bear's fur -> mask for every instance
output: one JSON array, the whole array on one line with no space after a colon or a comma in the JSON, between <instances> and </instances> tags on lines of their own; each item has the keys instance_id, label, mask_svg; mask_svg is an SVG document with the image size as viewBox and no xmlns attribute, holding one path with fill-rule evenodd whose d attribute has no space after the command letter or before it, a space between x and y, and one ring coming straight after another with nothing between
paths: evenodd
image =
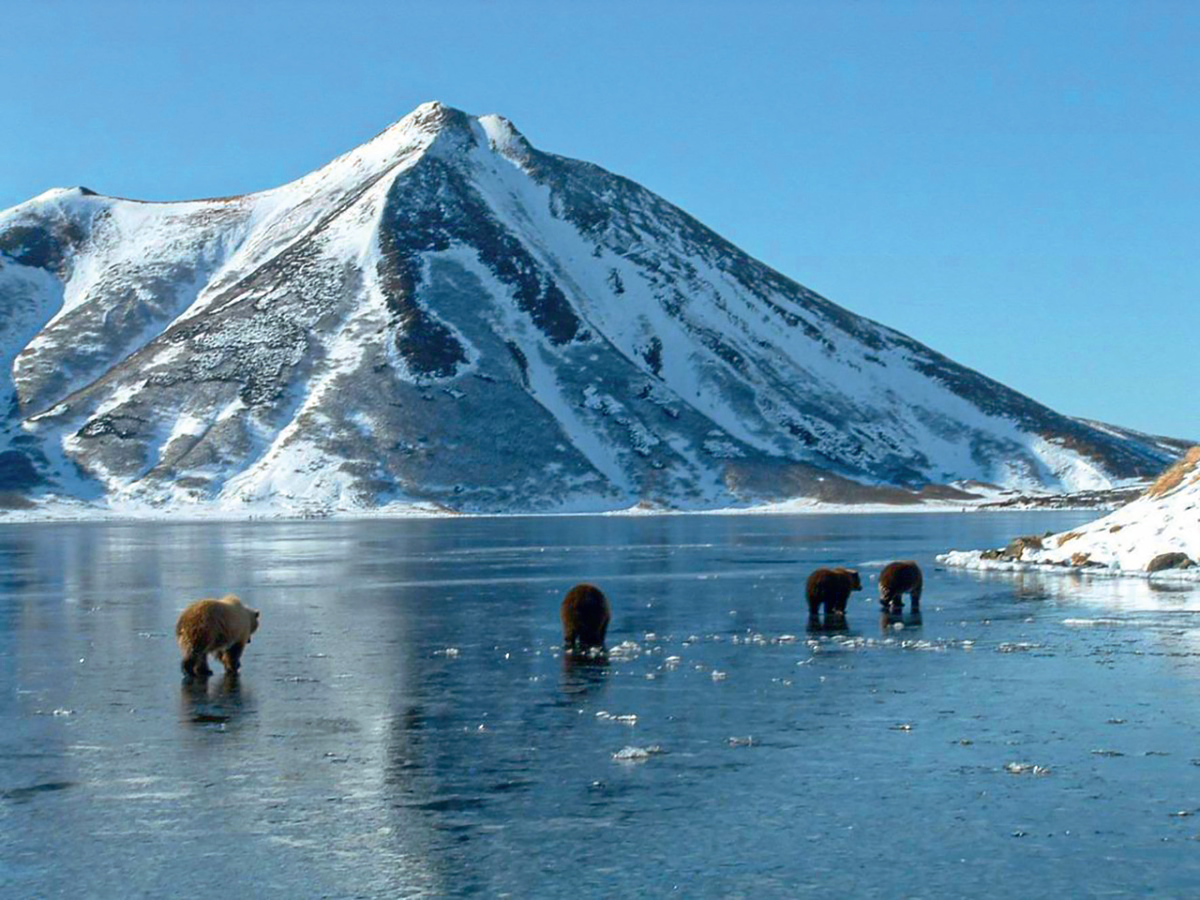
<instances>
[{"instance_id":1,"label":"bear's fur","mask_svg":"<svg viewBox=\"0 0 1200 900\"><path fill-rule=\"evenodd\" d=\"M602 648L611 616L609 601L600 589L591 584L581 583L570 589L563 599L560 610L565 647L574 648L577 644L581 649Z\"/></svg>"},{"instance_id":2,"label":"bear's fur","mask_svg":"<svg viewBox=\"0 0 1200 900\"><path fill-rule=\"evenodd\" d=\"M818 610L823 607L825 619L844 618L847 602L851 592L862 589L861 580L857 571L839 567L834 569L822 568L811 573L807 580L806 591L810 624L819 622Z\"/></svg>"},{"instance_id":3,"label":"bear's fur","mask_svg":"<svg viewBox=\"0 0 1200 900\"><path fill-rule=\"evenodd\" d=\"M181 666L184 674L190 677L206 677L212 674L207 661L208 654L215 654L229 674L236 674L239 668L242 652L258 628L260 615L259 611L245 606L237 596L231 594L218 599L203 599L190 604L179 616L175 632L182 657Z\"/></svg>"},{"instance_id":4,"label":"bear's fur","mask_svg":"<svg viewBox=\"0 0 1200 900\"><path fill-rule=\"evenodd\" d=\"M896 614L903 609L903 593L909 593L911 598L911 608L913 612L919 612L921 595L923 587L923 575L918 565L913 561L899 561L891 563L883 569L879 577L880 605L886 610Z\"/></svg>"}]
</instances>

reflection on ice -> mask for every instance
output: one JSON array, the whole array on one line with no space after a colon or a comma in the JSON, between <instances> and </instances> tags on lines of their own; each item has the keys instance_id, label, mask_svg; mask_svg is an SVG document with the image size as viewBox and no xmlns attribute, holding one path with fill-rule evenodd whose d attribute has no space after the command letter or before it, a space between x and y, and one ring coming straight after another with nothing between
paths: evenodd
<instances>
[{"instance_id":1,"label":"reflection on ice","mask_svg":"<svg viewBox=\"0 0 1200 900\"><path fill-rule=\"evenodd\" d=\"M1178 811L1200 803L1200 649L1192 623L1200 596L1147 583L937 570L928 562L954 536L984 547L1011 533L1064 529L1082 516L1033 514L742 519L738 517L56 526L0 530L0 737L0 826L5 836L3 881L13 896L124 894L199 894L213 887L252 896L640 895L698 883L708 895L959 895L988 892L1000 879L1054 893L1187 894L1190 884ZM845 629L805 632L804 577L812 568L912 556L927 567L923 616L880 617L875 598L849 607ZM231 590L265 612L253 663L237 678L181 685L171 627L186 601ZM562 654L557 603L579 578L615 585L608 655ZM878 826L882 820L923 863L878 875ZM1044 845L1040 853L1013 855L1013 831ZM795 854L796 822L821 853Z\"/></svg>"},{"instance_id":2,"label":"reflection on ice","mask_svg":"<svg viewBox=\"0 0 1200 900\"><path fill-rule=\"evenodd\" d=\"M1056 573L988 571L963 575L993 587L999 584L1009 586L1018 597L1063 600L1106 609L1111 612L1200 612L1200 584L1181 582L1166 582L1137 578L1089 578Z\"/></svg>"}]
</instances>

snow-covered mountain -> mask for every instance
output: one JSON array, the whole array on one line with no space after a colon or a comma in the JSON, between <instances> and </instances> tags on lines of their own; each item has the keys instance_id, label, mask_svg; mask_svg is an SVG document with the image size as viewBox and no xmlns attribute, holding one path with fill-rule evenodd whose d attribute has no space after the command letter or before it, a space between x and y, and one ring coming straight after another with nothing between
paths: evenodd
<instances>
[{"instance_id":1,"label":"snow-covered mountain","mask_svg":"<svg viewBox=\"0 0 1200 900\"><path fill-rule=\"evenodd\" d=\"M252 195L173 203L149 203L103 196L83 188L50 190L0 216L0 497L71 497L113 508L197 504L223 510L355 510L423 502L466 511L563 511L649 505L698 509L805 496L834 501L901 500L948 493L940 485L972 479L1022 489L1086 490L1156 473L1180 453L1175 442L1062 416L893 330L849 312L756 261L654 193L594 165L538 151L504 118L425 104L358 148L291 184Z\"/></svg>"},{"instance_id":2,"label":"snow-covered mountain","mask_svg":"<svg viewBox=\"0 0 1200 900\"><path fill-rule=\"evenodd\" d=\"M1051 566L1109 574L1157 574L1164 578L1200 580L1200 446L1196 446L1160 476L1140 497L1106 516L1059 534L1016 538L1007 548L981 551L952 551L937 558L945 564L971 568L1024 569Z\"/></svg>"}]
</instances>

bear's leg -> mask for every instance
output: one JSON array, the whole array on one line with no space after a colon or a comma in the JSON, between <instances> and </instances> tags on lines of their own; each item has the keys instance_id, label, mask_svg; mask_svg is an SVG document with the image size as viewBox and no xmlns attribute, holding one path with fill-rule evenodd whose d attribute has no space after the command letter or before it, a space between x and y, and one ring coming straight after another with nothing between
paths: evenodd
<instances>
[{"instance_id":1,"label":"bear's leg","mask_svg":"<svg viewBox=\"0 0 1200 900\"><path fill-rule=\"evenodd\" d=\"M844 618L846 605L848 599L848 595L844 596L838 596L826 604L826 617L831 618L835 620Z\"/></svg>"},{"instance_id":2,"label":"bear's leg","mask_svg":"<svg viewBox=\"0 0 1200 900\"><path fill-rule=\"evenodd\" d=\"M808 623L810 627L820 627L820 622L819 612L823 605L820 600L815 600L810 598L808 601L809 611L809 621Z\"/></svg>"},{"instance_id":3,"label":"bear's leg","mask_svg":"<svg viewBox=\"0 0 1200 900\"><path fill-rule=\"evenodd\" d=\"M922 590L922 586L918 585L911 592L911 609L913 613L918 613L920 610L920 601Z\"/></svg>"},{"instance_id":4,"label":"bear's leg","mask_svg":"<svg viewBox=\"0 0 1200 900\"><path fill-rule=\"evenodd\" d=\"M208 664L207 655L207 651L194 651L192 658L192 666L193 674L198 677L207 677L212 675L212 671Z\"/></svg>"},{"instance_id":5,"label":"bear's leg","mask_svg":"<svg viewBox=\"0 0 1200 900\"><path fill-rule=\"evenodd\" d=\"M245 644L238 643L231 646L217 656L222 663L227 673L236 674L240 667L240 658L244 650Z\"/></svg>"}]
</instances>

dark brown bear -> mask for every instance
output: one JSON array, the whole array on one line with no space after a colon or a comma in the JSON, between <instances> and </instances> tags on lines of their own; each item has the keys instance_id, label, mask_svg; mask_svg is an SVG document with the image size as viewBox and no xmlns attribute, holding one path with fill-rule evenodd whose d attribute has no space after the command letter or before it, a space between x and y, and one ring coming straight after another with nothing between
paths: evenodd
<instances>
[{"instance_id":1,"label":"dark brown bear","mask_svg":"<svg viewBox=\"0 0 1200 900\"><path fill-rule=\"evenodd\" d=\"M923 581L922 571L914 561L898 561L891 563L883 569L879 577L880 602L884 609L892 613L900 613L903 607L903 593L909 593L911 597L911 609L914 613L919 612Z\"/></svg>"},{"instance_id":2,"label":"dark brown bear","mask_svg":"<svg viewBox=\"0 0 1200 900\"><path fill-rule=\"evenodd\" d=\"M822 568L811 573L807 581L806 588L810 625L818 622L818 610L823 606L826 619L844 617L850 592L863 589L857 571L839 567L834 569Z\"/></svg>"},{"instance_id":3,"label":"dark brown bear","mask_svg":"<svg viewBox=\"0 0 1200 900\"><path fill-rule=\"evenodd\" d=\"M560 610L565 646L586 649L603 647L607 628L611 617L609 602L601 590L591 584L581 583L572 588L564 597Z\"/></svg>"}]
</instances>

